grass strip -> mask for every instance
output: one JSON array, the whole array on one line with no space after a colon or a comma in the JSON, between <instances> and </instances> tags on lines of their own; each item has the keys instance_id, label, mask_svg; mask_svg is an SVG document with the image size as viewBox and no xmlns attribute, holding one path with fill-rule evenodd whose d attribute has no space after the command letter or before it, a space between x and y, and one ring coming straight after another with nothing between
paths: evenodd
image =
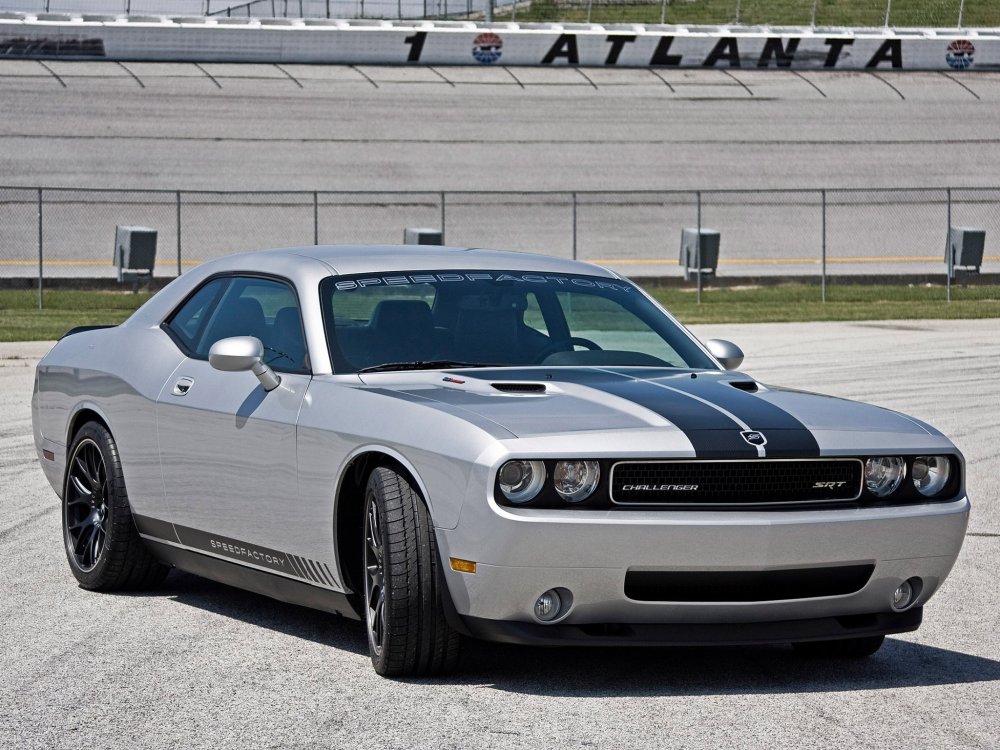
<instances>
[{"instance_id":1,"label":"grass strip","mask_svg":"<svg viewBox=\"0 0 1000 750\"><path fill-rule=\"evenodd\" d=\"M518 4L517 9L499 8L495 11L495 19L540 22L644 23L691 24L729 24L738 22L747 25L810 25L814 20L817 26L880 27L886 24L886 10L889 10L888 27L955 28L961 13L963 27L994 27L1000 24L1000 7L995 0L905 0L874 3L869 0L817 0L816 4L811 0L671 0L664 6L663 2L619 2L575 0L571 3L561 3L556 0L534 0L529 4Z\"/></svg>"},{"instance_id":2,"label":"grass strip","mask_svg":"<svg viewBox=\"0 0 1000 750\"><path fill-rule=\"evenodd\" d=\"M939 286L863 285L833 283L827 287L827 303L821 302L819 285L797 284L704 289L700 305L694 291L688 288L649 286L648 291L684 323L719 323L843 321L902 319L951 319L1000 318L1000 285L952 287L952 302L946 302L946 288ZM55 340L75 326L120 323L152 295L148 293L133 294L114 291L58 290L44 291L44 309L37 308L37 293L30 290L0 290L0 342Z\"/></svg>"}]
</instances>

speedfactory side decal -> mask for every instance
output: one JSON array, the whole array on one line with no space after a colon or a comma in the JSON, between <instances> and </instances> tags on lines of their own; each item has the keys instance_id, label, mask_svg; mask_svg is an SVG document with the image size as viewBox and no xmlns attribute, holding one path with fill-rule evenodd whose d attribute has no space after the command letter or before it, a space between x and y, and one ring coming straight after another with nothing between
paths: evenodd
<instances>
[{"instance_id":1,"label":"speedfactory side decal","mask_svg":"<svg viewBox=\"0 0 1000 750\"><path fill-rule=\"evenodd\" d=\"M138 529L144 537L177 545L243 565L260 568L307 581L312 584L330 588L336 588L334 576L327 564L314 560L188 527L133 514Z\"/></svg>"}]
</instances>

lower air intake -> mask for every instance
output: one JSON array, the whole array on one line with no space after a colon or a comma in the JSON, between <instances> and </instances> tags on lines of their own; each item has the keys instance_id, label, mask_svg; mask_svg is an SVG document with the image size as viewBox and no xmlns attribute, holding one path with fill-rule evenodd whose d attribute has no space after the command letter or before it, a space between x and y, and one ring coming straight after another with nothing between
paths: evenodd
<instances>
[{"instance_id":1,"label":"lower air intake","mask_svg":"<svg viewBox=\"0 0 1000 750\"><path fill-rule=\"evenodd\" d=\"M627 571L625 581L625 593L628 598L639 601L678 602L746 602L777 601L847 595L861 590L868 583L875 565L863 564L822 568L761 571L737 571L685 572L665 571Z\"/></svg>"}]
</instances>

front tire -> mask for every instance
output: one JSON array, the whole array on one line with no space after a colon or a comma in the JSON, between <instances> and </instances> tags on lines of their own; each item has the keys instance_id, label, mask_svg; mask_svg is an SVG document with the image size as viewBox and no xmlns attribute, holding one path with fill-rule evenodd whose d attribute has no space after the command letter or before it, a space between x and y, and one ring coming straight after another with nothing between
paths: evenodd
<instances>
[{"instance_id":1,"label":"front tire","mask_svg":"<svg viewBox=\"0 0 1000 750\"><path fill-rule=\"evenodd\" d=\"M803 656L823 658L858 659L870 656L880 649L885 639L885 635L872 636L837 640L793 643L794 649Z\"/></svg>"},{"instance_id":2,"label":"front tire","mask_svg":"<svg viewBox=\"0 0 1000 750\"><path fill-rule=\"evenodd\" d=\"M162 582L170 570L151 556L138 533L133 520L116 443L106 428L98 422L87 422L76 433L69 448L63 497L63 538L70 568L83 589L109 591L152 588Z\"/></svg>"},{"instance_id":3,"label":"front tire","mask_svg":"<svg viewBox=\"0 0 1000 750\"><path fill-rule=\"evenodd\" d=\"M375 672L385 676L427 676L447 674L454 669L458 659L460 637L446 622L441 597L447 595L439 561L435 537L426 505L405 477L381 466L371 473L365 492L364 543L365 616L371 657Z\"/></svg>"}]
</instances>

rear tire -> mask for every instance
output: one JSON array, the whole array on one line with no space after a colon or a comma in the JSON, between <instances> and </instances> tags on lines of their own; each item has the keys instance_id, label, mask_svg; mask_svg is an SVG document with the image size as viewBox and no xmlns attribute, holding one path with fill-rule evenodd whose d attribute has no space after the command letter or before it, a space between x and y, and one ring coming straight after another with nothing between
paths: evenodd
<instances>
[{"instance_id":1,"label":"rear tire","mask_svg":"<svg viewBox=\"0 0 1000 750\"><path fill-rule=\"evenodd\" d=\"M365 583L365 614L371 658L375 671L383 676L430 676L447 674L453 670L458 660L460 636L447 624L441 598L447 595L437 551L436 541L429 514L421 498L406 478L387 468L381 467L374 470L368 480L365 495L363 572Z\"/></svg>"},{"instance_id":2,"label":"rear tire","mask_svg":"<svg viewBox=\"0 0 1000 750\"><path fill-rule=\"evenodd\" d=\"M810 657L827 658L856 659L868 657L878 651L885 639L885 635L873 636L838 640L794 643L793 648L802 655Z\"/></svg>"},{"instance_id":3,"label":"rear tire","mask_svg":"<svg viewBox=\"0 0 1000 750\"><path fill-rule=\"evenodd\" d=\"M153 588L161 583L170 569L152 557L138 533L133 520L115 439L101 423L91 421L84 424L75 435L69 448L63 496L63 537L69 565L80 586L89 590L111 591Z\"/></svg>"}]
</instances>

